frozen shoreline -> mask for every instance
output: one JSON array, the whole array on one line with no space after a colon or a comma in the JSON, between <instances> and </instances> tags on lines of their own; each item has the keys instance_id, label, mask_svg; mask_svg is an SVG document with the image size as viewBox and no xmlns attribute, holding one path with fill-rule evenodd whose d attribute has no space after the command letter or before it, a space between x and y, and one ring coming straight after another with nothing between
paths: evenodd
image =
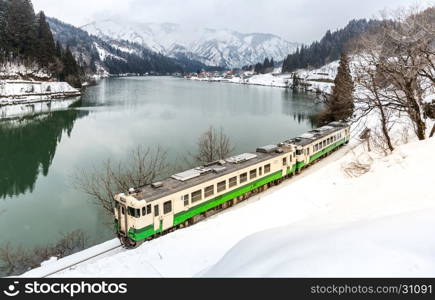
<instances>
[{"instance_id":1,"label":"frozen shoreline","mask_svg":"<svg viewBox=\"0 0 435 300\"><path fill-rule=\"evenodd\" d=\"M51 82L35 81L13 80L2 80L0 83L0 119L16 117L36 113L40 113L58 109L66 108L78 100L81 93L79 90L72 87L66 82Z\"/></svg>"}]
</instances>

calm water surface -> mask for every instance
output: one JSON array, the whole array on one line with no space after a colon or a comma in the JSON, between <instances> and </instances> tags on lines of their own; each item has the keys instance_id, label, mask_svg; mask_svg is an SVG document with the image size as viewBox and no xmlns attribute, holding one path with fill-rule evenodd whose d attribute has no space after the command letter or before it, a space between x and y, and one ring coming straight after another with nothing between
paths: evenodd
<instances>
[{"instance_id":1,"label":"calm water surface","mask_svg":"<svg viewBox=\"0 0 435 300\"><path fill-rule=\"evenodd\" d=\"M83 194L72 186L71 177L77 169L99 167L107 159L120 160L125 159L131 149L138 145L151 146L159 145L167 150L170 161L174 163L190 151L194 151L198 137L209 126L221 127L236 145L236 153L255 151L257 146L273 143L298 135L313 127L308 117L322 108L313 101L312 97L304 94L294 94L284 89L221 83L197 82L167 77L135 77L102 80L99 85L87 89L80 102L67 110L9 121L0 121L0 246L6 243L31 247L54 242L63 233L81 229L87 233L92 244L112 238L111 226L106 225L111 220Z\"/></svg>"}]
</instances>

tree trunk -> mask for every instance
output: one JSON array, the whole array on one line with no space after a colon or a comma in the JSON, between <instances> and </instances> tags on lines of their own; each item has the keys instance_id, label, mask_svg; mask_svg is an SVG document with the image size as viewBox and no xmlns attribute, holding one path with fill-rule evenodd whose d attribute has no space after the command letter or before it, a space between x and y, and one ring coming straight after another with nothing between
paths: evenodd
<instances>
[{"instance_id":1,"label":"tree trunk","mask_svg":"<svg viewBox=\"0 0 435 300\"><path fill-rule=\"evenodd\" d=\"M433 137L435 133L435 122L430 133L429 137Z\"/></svg>"}]
</instances>

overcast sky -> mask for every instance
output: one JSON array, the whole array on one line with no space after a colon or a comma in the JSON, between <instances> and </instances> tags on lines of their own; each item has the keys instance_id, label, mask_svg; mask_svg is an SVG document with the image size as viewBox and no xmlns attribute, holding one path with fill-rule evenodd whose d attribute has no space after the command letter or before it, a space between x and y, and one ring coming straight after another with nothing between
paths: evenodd
<instances>
[{"instance_id":1,"label":"overcast sky","mask_svg":"<svg viewBox=\"0 0 435 300\"><path fill-rule=\"evenodd\" d=\"M335 30L344 26L351 18L371 18L379 16L379 11L385 9L395 9L412 5L433 3L433 0L422 1L410 0L293 0L72 0L32 0L36 11L44 10L47 15L78 26L97 20L116 17L145 22L167 22L212 28L226 28L246 33L253 32L273 33L279 35L288 40L307 43L320 38L327 29Z\"/></svg>"}]
</instances>

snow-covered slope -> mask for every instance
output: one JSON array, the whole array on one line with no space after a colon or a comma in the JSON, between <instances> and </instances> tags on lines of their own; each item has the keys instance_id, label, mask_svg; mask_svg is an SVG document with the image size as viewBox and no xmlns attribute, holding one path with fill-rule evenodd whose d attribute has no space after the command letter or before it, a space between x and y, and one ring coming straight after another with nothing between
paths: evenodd
<instances>
[{"instance_id":1,"label":"snow-covered slope","mask_svg":"<svg viewBox=\"0 0 435 300\"><path fill-rule=\"evenodd\" d=\"M121 250L77 266L56 276L90 277L111 276L187 276L403 276L435 276L435 241L431 232L435 225L435 197L432 190L435 161L431 158L435 150L435 139L398 146L391 156L376 155L372 152L368 155L356 148L351 151L351 144L304 171L301 175L248 200L231 209L188 228L179 230L145 244L134 250ZM350 163L363 156L371 164L370 171L358 177L351 177L344 171ZM30 272L24 276L41 276L54 269L61 260ZM76 259L96 251L91 248L75 255ZM103 245L96 248L104 249Z\"/></svg>"},{"instance_id":2,"label":"snow-covered slope","mask_svg":"<svg viewBox=\"0 0 435 300\"><path fill-rule=\"evenodd\" d=\"M245 34L225 29L219 30L204 28L191 28L177 24L167 23L158 24L154 23L139 23L116 20L106 20L90 23L81 28L105 40L125 40L143 45L156 52L173 57L187 57L211 66L231 67L238 67L263 61L267 57L272 57L277 61L281 60L296 49L299 44L289 42L275 35L270 34L256 33Z\"/></svg>"}]
</instances>

